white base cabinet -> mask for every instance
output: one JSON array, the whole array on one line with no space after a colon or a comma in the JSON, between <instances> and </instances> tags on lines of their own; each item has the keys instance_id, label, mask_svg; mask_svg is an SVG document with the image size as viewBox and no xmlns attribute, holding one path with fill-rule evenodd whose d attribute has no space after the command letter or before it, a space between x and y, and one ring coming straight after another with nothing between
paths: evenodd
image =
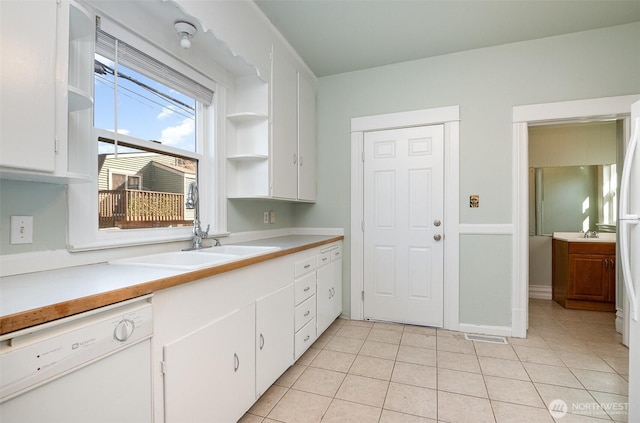
<instances>
[{"instance_id":1,"label":"white base cabinet","mask_svg":"<svg viewBox=\"0 0 640 423\"><path fill-rule=\"evenodd\" d=\"M252 334L255 322L255 306L251 304L190 333L164 346L163 356L165 379L165 423L196 422L236 422L255 400L254 390L255 374L255 357L254 340Z\"/></svg>"},{"instance_id":2,"label":"white base cabinet","mask_svg":"<svg viewBox=\"0 0 640 423\"><path fill-rule=\"evenodd\" d=\"M237 422L251 406L313 343L341 312L341 242L297 253L156 292L153 297L154 309L154 336L152 340L152 349L154 381L154 419L155 423L206 422Z\"/></svg>"},{"instance_id":3,"label":"white base cabinet","mask_svg":"<svg viewBox=\"0 0 640 423\"><path fill-rule=\"evenodd\" d=\"M285 287L275 292L257 300L256 305L256 398L260 397L293 363L294 321L294 316L292 312L292 306L294 299L294 293L293 282Z\"/></svg>"},{"instance_id":4,"label":"white base cabinet","mask_svg":"<svg viewBox=\"0 0 640 423\"><path fill-rule=\"evenodd\" d=\"M321 251L319 255L319 262L317 272L317 333L319 334L325 331L337 317L341 314L342 306L342 247L338 245L334 245ZM322 260L323 265L319 264Z\"/></svg>"}]
</instances>

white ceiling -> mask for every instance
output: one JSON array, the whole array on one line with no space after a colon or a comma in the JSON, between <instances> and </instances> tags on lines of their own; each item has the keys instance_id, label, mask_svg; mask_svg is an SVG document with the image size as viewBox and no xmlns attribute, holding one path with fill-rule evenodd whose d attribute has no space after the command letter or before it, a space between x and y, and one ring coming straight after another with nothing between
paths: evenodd
<instances>
[{"instance_id":1,"label":"white ceiling","mask_svg":"<svg viewBox=\"0 0 640 423\"><path fill-rule=\"evenodd\" d=\"M582 31L640 21L640 0L627 1L613 0L504 0L500 1L466 0L253 0L288 40L318 77L467 50Z\"/></svg>"}]
</instances>

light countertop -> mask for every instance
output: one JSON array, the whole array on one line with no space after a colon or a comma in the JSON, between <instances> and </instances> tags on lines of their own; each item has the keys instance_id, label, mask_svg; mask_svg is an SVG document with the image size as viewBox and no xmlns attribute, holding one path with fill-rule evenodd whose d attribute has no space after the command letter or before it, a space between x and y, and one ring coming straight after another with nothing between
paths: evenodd
<instances>
[{"instance_id":1,"label":"light countertop","mask_svg":"<svg viewBox=\"0 0 640 423\"><path fill-rule=\"evenodd\" d=\"M584 233L580 232L553 232L553 238L569 242L576 242L607 243L616 242L616 233L598 233L598 238L584 238Z\"/></svg>"},{"instance_id":2,"label":"light countertop","mask_svg":"<svg viewBox=\"0 0 640 423\"><path fill-rule=\"evenodd\" d=\"M129 265L112 265L104 263L17 275L0 278L0 335L38 324L151 293L156 291L240 268L290 254L342 240L344 236L304 235L290 235L239 243L237 245L279 246L279 250L261 255L222 264L208 268L189 272L174 269Z\"/></svg>"}]
</instances>

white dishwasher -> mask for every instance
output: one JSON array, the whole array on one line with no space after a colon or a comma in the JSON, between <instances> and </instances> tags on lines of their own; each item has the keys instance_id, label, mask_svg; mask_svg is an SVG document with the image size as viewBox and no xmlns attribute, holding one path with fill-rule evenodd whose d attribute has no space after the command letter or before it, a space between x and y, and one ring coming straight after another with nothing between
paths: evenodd
<instances>
[{"instance_id":1,"label":"white dishwasher","mask_svg":"<svg viewBox=\"0 0 640 423\"><path fill-rule=\"evenodd\" d=\"M152 419L151 339L153 332L152 312L150 295L94 310L5 335L0 337L0 423L32 422L43 423L64 422L100 423L113 422L150 423Z\"/></svg>"}]
</instances>

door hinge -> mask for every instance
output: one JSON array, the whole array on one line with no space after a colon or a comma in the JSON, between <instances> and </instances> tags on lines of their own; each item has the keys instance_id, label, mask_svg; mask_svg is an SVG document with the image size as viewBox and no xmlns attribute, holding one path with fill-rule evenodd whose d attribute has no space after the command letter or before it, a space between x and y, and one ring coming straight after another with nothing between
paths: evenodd
<instances>
[{"instance_id":1,"label":"door hinge","mask_svg":"<svg viewBox=\"0 0 640 423\"><path fill-rule=\"evenodd\" d=\"M166 362L161 360L160 362L160 366L161 374L165 375L167 371L167 369Z\"/></svg>"},{"instance_id":2,"label":"door hinge","mask_svg":"<svg viewBox=\"0 0 640 423\"><path fill-rule=\"evenodd\" d=\"M361 290L361 295L362 301L364 301L365 293L364 289L362 292Z\"/></svg>"},{"instance_id":3,"label":"door hinge","mask_svg":"<svg viewBox=\"0 0 640 423\"><path fill-rule=\"evenodd\" d=\"M54 153L58 153L59 149L59 141L57 137L55 137L54 140Z\"/></svg>"},{"instance_id":4,"label":"door hinge","mask_svg":"<svg viewBox=\"0 0 640 423\"><path fill-rule=\"evenodd\" d=\"M363 163L365 160L365 153L363 149L361 153L361 159Z\"/></svg>"}]
</instances>

